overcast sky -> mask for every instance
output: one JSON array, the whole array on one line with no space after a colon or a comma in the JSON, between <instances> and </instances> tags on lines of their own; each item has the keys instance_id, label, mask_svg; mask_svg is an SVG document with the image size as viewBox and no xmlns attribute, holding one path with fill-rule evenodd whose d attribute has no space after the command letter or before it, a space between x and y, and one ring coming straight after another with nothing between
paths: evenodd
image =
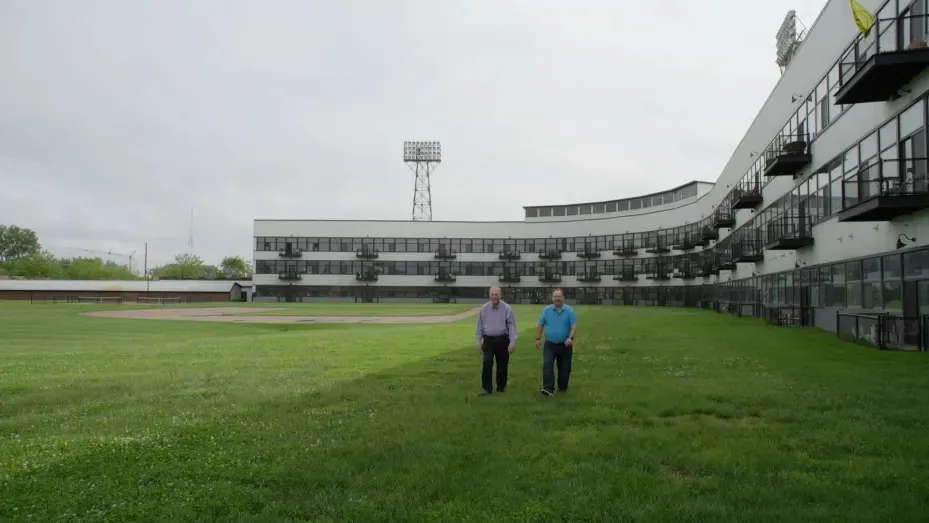
<instances>
[{"instance_id":1,"label":"overcast sky","mask_svg":"<svg viewBox=\"0 0 929 523\"><path fill-rule=\"evenodd\" d=\"M194 251L211 264L230 254L250 257L253 218L411 219L413 174L402 161L403 140L440 140L444 161L431 179L434 220L522 220L522 206L619 198L663 190L694 179L714 181L778 79L774 36L788 9L794 9L809 28L826 0L597 1L511 0L0 0L0 224L16 224L37 230L44 247L59 255L82 255L81 249L141 253L147 240L156 264L187 251L191 207L194 213Z\"/></svg>"}]
</instances>

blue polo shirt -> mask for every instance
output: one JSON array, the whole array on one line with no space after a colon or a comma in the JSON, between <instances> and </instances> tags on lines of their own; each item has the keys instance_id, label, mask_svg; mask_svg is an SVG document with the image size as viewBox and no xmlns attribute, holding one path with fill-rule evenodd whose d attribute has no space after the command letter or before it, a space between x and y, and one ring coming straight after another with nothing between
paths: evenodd
<instances>
[{"instance_id":1,"label":"blue polo shirt","mask_svg":"<svg viewBox=\"0 0 929 523\"><path fill-rule=\"evenodd\" d=\"M549 305L544 308L539 317L538 324L544 327L544 335L546 340L555 343L564 343L570 334L570 328L576 324L576 314L570 306L563 304L560 311L555 309L555 305Z\"/></svg>"}]
</instances>

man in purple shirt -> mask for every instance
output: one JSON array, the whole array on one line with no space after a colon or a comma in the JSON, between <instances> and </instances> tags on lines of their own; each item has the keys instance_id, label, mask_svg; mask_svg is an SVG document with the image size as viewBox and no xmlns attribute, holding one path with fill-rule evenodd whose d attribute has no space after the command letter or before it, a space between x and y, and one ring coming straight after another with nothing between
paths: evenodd
<instances>
[{"instance_id":1,"label":"man in purple shirt","mask_svg":"<svg viewBox=\"0 0 929 523\"><path fill-rule=\"evenodd\" d=\"M511 307L501 299L501 289L497 287L491 287L489 295L489 301L482 306L479 312L477 320L475 334L478 351L482 358L482 389L481 396L490 395L492 391L492 381L491 377L495 359L497 366L496 376L497 392L505 392L507 381L509 356L514 350L517 337L515 318Z\"/></svg>"}]
</instances>

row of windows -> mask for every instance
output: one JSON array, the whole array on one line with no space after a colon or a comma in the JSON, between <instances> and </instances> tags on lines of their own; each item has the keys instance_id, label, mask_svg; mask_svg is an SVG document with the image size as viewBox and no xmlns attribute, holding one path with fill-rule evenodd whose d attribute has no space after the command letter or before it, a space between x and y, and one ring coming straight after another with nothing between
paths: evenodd
<instances>
[{"instance_id":1,"label":"row of windows","mask_svg":"<svg viewBox=\"0 0 929 523\"><path fill-rule=\"evenodd\" d=\"M583 274L617 275L630 273L641 274L657 271L659 267L665 270L696 270L700 261L692 258L673 260L667 257L657 257L649 259L554 262L439 262L417 261L380 261L376 262L348 260L344 261L286 260L256 260L255 274L295 274L348 275L372 272L383 275L425 275L448 274L463 276L492 276L504 274L532 275L557 274L568 276Z\"/></svg>"},{"instance_id":2,"label":"row of windows","mask_svg":"<svg viewBox=\"0 0 929 523\"><path fill-rule=\"evenodd\" d=\"M712 300L771 305L829 307L902 311L906 316L929 313L929 250L921 249L901 253L895 253L795 270L786 272L709 285L646 287L564 287L567 298L574 299L594 295L599 299L654 299L683 300L687 297L697 300ZM428 298L451 293L455 296L471 298L486 297L486 288L455 287L445 289L429 288L401 288L379 287L372 291L358 286L327 287L311 286L285 287L287 286L258 286L258 296L353 297L365 292L375 292L384 297L409 298ZM504 289L505 297L542 293L547 295L552 287L538 288L521 287Z\"/></svg>"},{"instance_id":3,"label":"row of windows","mask_svg":"<svg viewBox=\"0 0 929 523\"><path fill-rule=\"evenodd\" d=\"M698 186L695 182L691 184L674 190L647 196L623 199L606 202L575 204L561 206L525 207L526 218L547 217L581 216L593 214L600 214L642 209L665 205L698 196Z\"/></svg>"}]
</instances>

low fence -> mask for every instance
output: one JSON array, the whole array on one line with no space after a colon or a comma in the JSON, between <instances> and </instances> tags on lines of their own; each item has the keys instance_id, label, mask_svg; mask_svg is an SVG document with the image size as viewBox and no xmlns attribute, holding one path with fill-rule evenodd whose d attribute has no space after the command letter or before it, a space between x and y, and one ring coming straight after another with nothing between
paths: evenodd
<instances>
[{"instance_id":1,"label":"low fence","mask_svg":"<svg viewBox=\"0 0 929 523\"><path fill-rule=\"evenodd\" d=\"M927 331L929 331L929 316L925 315L921 317L913 316L908 317L885 314L861 314L845 312L836 312L836 336L858 342L864 342L883 350L927 351Z\"/></svg>"}]
</instances>

